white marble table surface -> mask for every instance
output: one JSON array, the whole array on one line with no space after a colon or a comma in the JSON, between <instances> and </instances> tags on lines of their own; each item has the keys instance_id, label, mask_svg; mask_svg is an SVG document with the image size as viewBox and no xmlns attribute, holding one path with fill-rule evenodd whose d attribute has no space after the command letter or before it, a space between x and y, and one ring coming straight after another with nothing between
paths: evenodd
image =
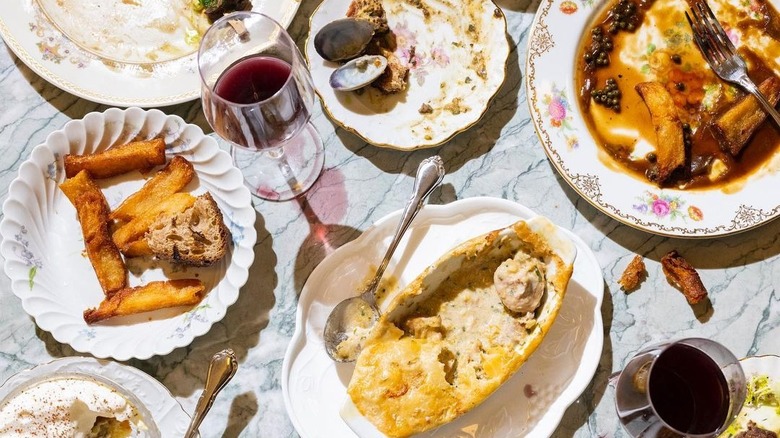
<instances>
[{"instance_id":1,"label":"white marble table surface","mask_svg":"<svg viewBox=\"0 0 780 438\"><path fill-rule=\"evenodd\" d=\"M310 271L333 249L355 238L380 217L401 207L411 190L415 170L421 159L440 153L448 171L443 187L432 195L431 203L444 203L475 196L495 196L517 201L571 230L589 243L602 267L606 291L602 308L605 342L596 377L579 400L568 409L554 436L623 436L613 411L614 393L607 383L607 377L643 346L660 340L688 336L708 337L723 343L738 356L780 353L780 297L772 282L780 276L778 233L780 220L736 236L707 240L681 240L659 237L632 229L600 213L568 187L547 160L530 121L523 78L529 28L538 5L527 0L497 0L508 16L511 51L508 62L508 77L483 120L442 147L408 153L376 148L335 126L318 110L312 120L324 137L326 152L325 172L303 202L272 203L256 200L258 241L248 283L223 320L189 346L146 361L131 360L129 364L152 374L171 390L190 413L203 386L209 356L221 348L232 347L240 359L240 370L221 395L201 429L203 437L297 437L285 411L280 386L282 358L293 331L297 297ZM20 165L49 132L92 111L106 108L59 90L31 71L3 45L0 51L0 196L3 200ZM0 380L52 358L75 355L74 349L55 341L50 334L37 328L10 290L9 278L0 274ZM692 308L664 279L658 261L670 249L677 249L698 269L711 296L711 309ZM615 282L635 252L647 258L649 278L638 291L625 295ZM198 101L161 109L210 130ZM308 28L308 17L320 0L304 0L290 31L302 43ZM323 242L310 237L311 220L318 220L326 232Z\"/></svg>"}]
</instances>

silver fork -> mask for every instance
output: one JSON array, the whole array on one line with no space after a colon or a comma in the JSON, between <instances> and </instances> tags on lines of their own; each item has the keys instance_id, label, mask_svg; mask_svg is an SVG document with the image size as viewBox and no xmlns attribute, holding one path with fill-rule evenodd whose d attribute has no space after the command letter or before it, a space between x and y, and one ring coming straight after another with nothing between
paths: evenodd
<instances>
[{"instance_id":1,"label":"silver fork","mask_svg":"<svg viewBox=\"0 0 780 438\"><path fill-rule=\"evenodd\" d=\"M705 0L691 0L691 7L692 18L686 11L686 17L692 29L695 42L706 60L714 72L723 80L737 84L750 93L761 103L767 113L772 116L776 123L780 126L780 115L771 104L763 95L753 81L748 77L746 64L737 52L734 46L708 5Z\"/></svg>"}]
</instances>

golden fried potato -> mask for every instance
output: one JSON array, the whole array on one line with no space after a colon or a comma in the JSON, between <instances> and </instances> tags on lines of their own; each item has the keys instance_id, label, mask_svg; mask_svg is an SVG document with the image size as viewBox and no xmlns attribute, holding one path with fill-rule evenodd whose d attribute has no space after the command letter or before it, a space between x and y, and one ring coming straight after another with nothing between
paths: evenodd
<instances>
[{"instance_id":1,"label":"golden fried potato","mask_svg":"<svg viewBox=\"0 0 780 438\"><path fill-rule=\"evenodd\" d=\"M75 206L81 227L87 253L102 289L107 296L127 286L128 272L120 254L108 231L108 219L109 207L102 193L86 171L82 171L75 177L67 180L59 185Z\"/></svg>"},{"instance_id":2,"label":"golden fried potato","mask_svg":"<svg viewBox=\"0 0 780 438\"><path fill-rule=\"evenodd\" d=\"M748 142L757 128L765 121L767 114L756 98L751 95L746 95L717 118L712 126L712 130L719 142L721 149L736 157L742 149ZM763 81L758 87L761 92L774 107L780 100L780 79L773 76Z\"/></svg>"},{"instance_id":3,"label":"golden fried potato","mask_svg":"<svg viewBox=\"0 0 780 438\"><path fill-rule=\"evenodd\" d=\"M161 200L152 207L119 228L114 233L112 237L117 247L124 250L130 243L142 237L149 229L159 215L170 216L177 214L192 206L195 202L196 198L188 193L175 193Z\"/></svg>"},{"instance_id":4,"label":"golden fried potato","mask_svg":"<svg viewBox=\"0 0 780 438\"><path fill-rule=\"evenodd\" d=\"M88 171L85 170L80 172L73 177L67 179L59 185L60 188L73 205L76 206L76 198L81 194L86 192L101 193L100 189L91 177Z\"/></svg>"},{"instance_id":5,"label":"golden fried potato","mask_svg":"<svg viewBox=\"0 0 780 438\"><path fill-rule=\"evenodd\" d=\"M205 287L201 280L194 279L179 279L181 280L155 281L139 287L122 289L100 303L99 307L85 310L83 314L84 320L89 324L117 316L124 316L166 308L182 306L192 306L198 304L204 296Z\"/></svg>"},{"instance_id":6,"label":"golden fried potato","mask_svg":"<svg viewBox=\"0 0 780 438\"><path fill-rule=\"evenodd\" d=\"M635 89L640 94L650 113L656 136L657 176L654 181L661 184L668 179L673 172L685 164L685 150L682 123L679 118L672 96L666 88L660 82L644 82L636 85Z\"/></svg>"},{"instance_id":7,"label":"golden fried potato","mask_svg":"<svg viewBox=\"0 0 780 438\"><path fill-rule=\"evenodd\" d=\"M111 213L110 218L125 221L129 221L161 203L166 198L180 190L192 180L195 174L192 164L183 157L175 156L169 163L143 186L139 191L130 196L118 207Z\"/></svg>"},{"instance_id":8,"label":"golden fried potato","mask_svg":"<svg viewBox=\"0 0 780 438\"><path fill-rule=\"evenodd\" d=\"M128 243L121 251L125 257L138 257L149 256L154 255L149 245L147 240L145 238L141 238L141 239Z\"/></svg>"},{"instance_id":9,"label":"golden fried potato","mask_svg":"<svg viewBox=\"0 0 780 438\"><path fill-rule=\"evenodd\" d=\"M68 179L83 170L88 170L93 178L106 178L118 175L134 170L143 170L165 163L165 143L161 138L144 141L138 141L112 147L100 153L83 155L75 155L67 154L64 159L65 172Z\"/></svg>"}]
</instances>

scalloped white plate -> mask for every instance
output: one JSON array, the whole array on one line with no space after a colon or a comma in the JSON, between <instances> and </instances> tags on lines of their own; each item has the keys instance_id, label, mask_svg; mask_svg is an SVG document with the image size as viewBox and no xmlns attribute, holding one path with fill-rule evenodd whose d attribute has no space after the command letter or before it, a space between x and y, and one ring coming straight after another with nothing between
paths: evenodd
<instances>
[{"instance_id":1,"label":"scalloped white plate","mask_svg":"<svg viewBox=\"0 0 780 438\"><path fill-rule=\"evenodd\" d=\"M453 422L420 436L429 437L464 437L548 436L555 430L568 406L575 401L588 385L597 367L603 346L602 320L600 308L603 295L603 280L601 269L589 247L571 232L564 230L577 246L577 256L572 277L558 317L543 342L522 368L483 403ZM325 351L322 339L323 327L329 313L338 302L352 295L370 274L371 263L380 261L401 216L400 210L379 220L355 240L337 250L320 263L307 280L298 303L295 333L285 355L282 371L282 388L287 412L301 437L378 437L382 435L357 413L349 413L346 389L355 365L334 363ZM461 200L445 205L426 205L419 214L399 246L385 275L398 280L396 291L401 289L450 248L472 237L537 215L529 209L513 202L496 198L479 197Z\"/></svg>"},{"instance_id":2,"label":"scalloped white plate","mask_svg":"<svg viewBox=\"0 0 780 438\"><path fill-rule=\"evenodd\" d=\"M156 427L159 431L161 437L178 437L183 436L190 422L190 417L166 388L159 382L147 374L137 369L114 362L82 357L71 357L57 359L17 373L4 382L0 388L0 401L22 386L59 375L71 376L78 374L94 377L100 381L104 379L121 393L130 399L134 398L140 402L154 421Z\"/></svg>"},{"instance_id":3,"label":"scalloped white plate","mask_svg":"<svg viewBox=\"0 0 780 438\"><path fill-rule=\"evenodd\" d=\"M728 432L737 432L746 429L748 421L753 421L759 426L776 432L780 430L780 412L776 407L764 406L758 408L744 406L735 420L739 427L730 426ZM748 381L751 377L761 375L768 376L773 382L780 382L780 356L772 355L749 357L739 360ZM731 435L724 433L723 438Z\"/></svg>"},{"instance_id":4,"label":"scalloped white plate","mask_svg":"<svg viewBox=\"0 0 780 438\"><path fill-rule=\"evenodd\" d=\"M38 0L14 0L5 2L0 10L0 34L7 45L27 66L50 83L77 96L93 101L110 105L148 107L170 105L195 99L200 96L200 81L196 60L197 45L190 45L192 51L184 56L162 62L139 63L118 61L106 58L100 50L88 50L83 47L103 45L107 46L108 42L97 37L93 40L88 39L75 43L59 29L68 21L63 19L58 28L42 10ZM300 0L253 0L253 10L267 14L286 27L290 24L300 4ZM85 1L79 0L77 8L94 8L106 5L100 0ZM127 43L120 43L116 50L105 49L106 53L125 53ZM124 2L125 7L141 7L143 2ZM80 20L94 15L82 10ZM162 45L163 41L156 41L156 45ZM177 4L186 2L177 0Z\"/></svg>"},{"instance_id":5,"label":"scalloped white plate","mask_svg":"<svg viewBox=\"0 0 780 438\"><path fill-rule=\"evenodd\" d=\"M233 166L230 156L219 148L215 140L205 135L199 127L185 123L181 118L154 110L146 111L136 108L121 110L113 108L103 113L89 113L81 120L70 121L61 129L50 134L44 143L34 148L29 159L20 165L18 177L10 184L8 197L3 206L4 217L0 225L0 251L5 259L5 273L10 277L12 290L21 300L25 311L35 318L36 324L53 335L57 341L69 344L76 350L102 358L112 357L118 360L141 359L168 353L175 348L188 345L194 338L207 332L213 323L222 319L228 306L236 301L240 287L245 284L254 257L253 246L256 240L255 211L239 170ZM92 153L136 139L147 139L164 136L167 155L182 155L192 162L198 177L184 189L196 195L208 191L213 195L233 236L233 246L222 262L208 268L172 269L170 265L159 263L146 267L138 260L129 261L131 286L167 278L198 277L206 284L208 294L194 310L170 309L114 319L90 326L84 322L81 312L100 303L103 294L89 260L84 254L82 231L73 206L56 185L64 180L63 158L66 153ZM146 182L139 171L123 176L97 181L112 209Z\"/></svg>"},{"instance_id":6,"label":"scalloped white plate","mask_svg":"<svg viewBox=\"0 0 780 438\"><path fill-rule=\"evenodd\" d=\"M492 99L504 81L509 47L506 31L506 20L500 9L490 0L466 0L457 2L457 9L447 0L419 0L415 2L383 1L389 26L397 40L396 56L410 68L407 90L387 96L372 87L366 87L363 93L334 91L329 84L330 75L340 65L323 60L314 48L314 35L329 22L345 17L351 0L324 0L312 15L305 51L315 87L330 118L347 130L376 146L407 150L438 146L475 124L485 113ZM421 114L419 110L425 102L433 108L430 114Z\"/></svg>"},{"instance_id":7,"label":"scalloped white plate","mask_svg":"<svg viewBox=\"0 0 780 438\"><path fill-rule=\"evenodd\" d=\"M605 164L599 156L601 148L596 145L581 115L574 75L578 47L593 17L606 4L606 0L544 0L539 7L530 30L526 62L526 88L530 113L542 145L551 162L562 177L577 193L606 215L632 227L659 235L679 237L711 237L733 234L753 228L780 216L780 197L776 195L780 177L780 154L776 154L744 182L742 189L677 190L668 188L660 189L651 183L629 175L615 163ZM659 49L675 41L685 41L689 50L698 50L689 38L690 29L682 13L685 2L681 1L662 10L679 15L679 33L657 44ZM719 4L728 3L737 8L749 8L752 3L718 0ZM776 8L780 2L771 0Z\"/></svg>"}]
</instances>

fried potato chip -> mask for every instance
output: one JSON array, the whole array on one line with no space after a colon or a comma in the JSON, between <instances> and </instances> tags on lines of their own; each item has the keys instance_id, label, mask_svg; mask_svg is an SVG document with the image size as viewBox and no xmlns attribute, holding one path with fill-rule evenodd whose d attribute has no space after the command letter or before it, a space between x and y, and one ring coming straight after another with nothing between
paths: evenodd
<instances>
[{"instance_id":1,"label":"fried potato chip","mask_svg":"<svg viewBox=\"0 0 780 438\"><path fill-rule=\"evenodd\" d=\"M129 197L111 213L110 218L125 221L129 221L161 203L166 198L180 190L192 180L195 174L192 164L183 157L175 156L168 164L152 178L138 191Z\"/></svg>"},{"instance_id":2,"label":"fried potato chip","mask_svg":"<svg viewBox=\"0 0 780 438\"><path fill-rule=\"evenodd\" d=\"M83 314L84 320L89 324L104 320L112 317L130 315L166 308L182 306L192 306L198 304L204 296L205 287L201 280L193 279L180 279L165 281L154 281L142 286L122 289L100 303L99 307L85 310Z\"/></svg>"},{"instance_id":3,"label":"fried potato chip","mask_svg":"<svg viewBox=\"0 0 780 438\"><path fill-rule=\"evenodd\" d=\"M60 186L64 192L75 206L81 227L87 253L102 289L107 296L127 286L128 272L121 256L108 231L108 219L109 207L102 193L86 171L81 171L77 176L64 182Z\"/></svg>"},{"instance_id":4,"label":"fried potato chip","mask_svg":"<svg viewBox=\"0 0 780 438\"><path fill-rule=\"evenodd\" d=\"M131 142L126 144L113 147L99 153L84 155L75 155L67 154L64 159L65 174L69 178L74 176L83 170L88 170L93 178L106 178L118 175L134 170L148 169L165 163L165 143L161 138L151 140Z\"/></svg>"},{"instance_id":5,"label":"fried potato chip","mask_svg":"<svg viewBox=\"0 0 780 438\"><path fill-rule=\"evenodd\" d=\"M196 198L188 193L175 193L161 200L152 207L130 221L116 230L112 237L118 248L125 249L131 242L139 239L147 232L159 215L171 216L181 212L190 207L194 204Z\"/></svg>"}]
</instances>

